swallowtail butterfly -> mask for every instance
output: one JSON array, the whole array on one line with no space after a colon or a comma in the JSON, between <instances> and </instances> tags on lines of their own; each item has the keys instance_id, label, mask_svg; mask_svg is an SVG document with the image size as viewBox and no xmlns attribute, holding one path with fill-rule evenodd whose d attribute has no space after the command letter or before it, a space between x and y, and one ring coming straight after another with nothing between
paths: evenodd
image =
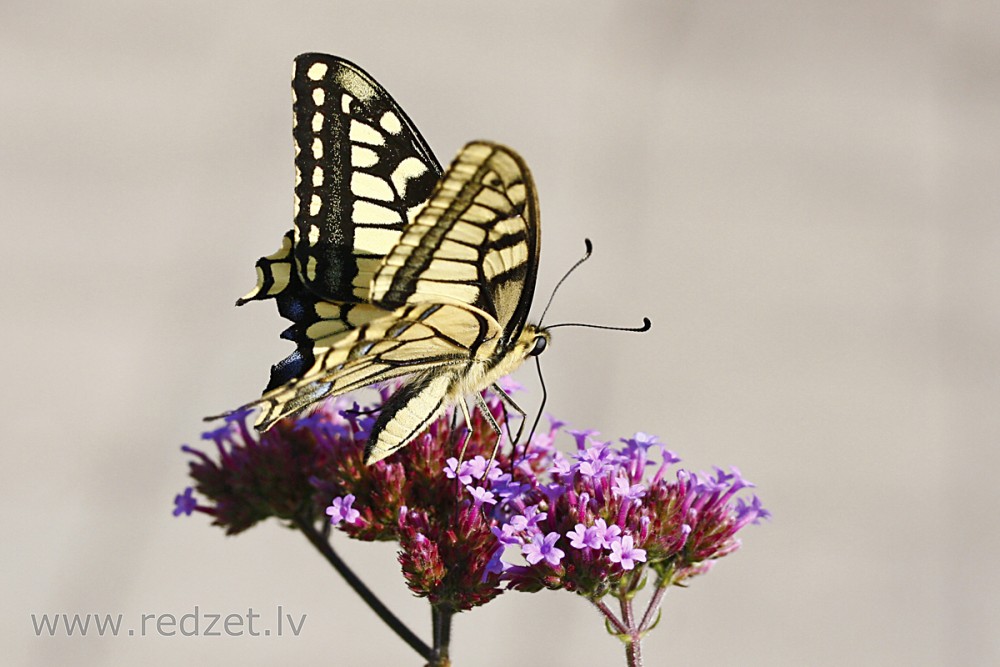
<instances>
[{"instance_id":1,"label":"swallowtail butterfly","mask_svg":"<svg viewBox=\"0 0 1000 667\"><path fill-rule=\"evenodd\" d=\"M274 298L282 315L293 323L281 336L295 342L297 350L272 367L270 381L256 405L262 406L255 425L260 431L322 399L395 378L405 381L378 413L365 453L365 463L374 463L409 443L449 406L458 403L469 420L465 397L472 395L499 435L480 393L491 385L516 411L523 413L495 382L544 349L550 334L526 322L535 286L540 247L538 203L530 172L519 154L499 144L478 140L465 146L445 172L406 114L369 74L344 59L322 54L304 54L295 59L292 85L295 164L294 228L285 234L280 250L257 261L258 285L237 303Z\"/></svg>"}]
</instances>

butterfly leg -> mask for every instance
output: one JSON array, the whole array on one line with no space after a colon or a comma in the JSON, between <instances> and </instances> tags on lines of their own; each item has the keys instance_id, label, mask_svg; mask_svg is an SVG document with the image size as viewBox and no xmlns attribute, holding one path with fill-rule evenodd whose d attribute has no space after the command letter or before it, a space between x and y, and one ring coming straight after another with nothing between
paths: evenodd
<instances>
[{"instance_id":1,"label":"butterfly leg","mask_svg":"<svg viewBox=\"0 0 1000 667\"><path fill-rule=\"evenodd\" d=\"M456 468L456 474L458 473L464 460L467 446L472 434L472 423L470 413L464 397L459 399L459 404L465 421L466 431L460 451L460 454Z\"/></svg>"},{"instance_id":2,"label":"butterfly leg","mask_svg":"<svg viewBox=\"0 0 1000 667\"><path fill-rule=\"evenodd\" d=\"M497 439L484 474L484 479L488 478L488 474L493 464L502 439L503 432L493 416L481 394L476 393L477 406L497 435Z\"/></svg>"},{"instance_id":3,"label":"butterfly leg","mask_svg":"<svg viewBox=\"0 0 1000 667\"><path fill-rule=\"evenodd\" d=\"M511 432L509 421L510 411L507 404L501 399L500 401L503 417L503 427L510 438ZM483 398L486 399L485 394L483 394ZM516 447L516 440L515 445Z\"/></svg>"},{"instance_id":4,"label":"butterfly leg","mask_svg":"<svg viewBox=\"0 0 1000 667\"><path fill-rule=\"evenodd\" d=\"M501 399L505 403L521 416L518 433L512 440L512 448L516 448L522 434L526 418L526 413L500 385L495 382L491 387ZM509 425L507 426L508 435L510 435Z\"/></svg>"}]
</instances>

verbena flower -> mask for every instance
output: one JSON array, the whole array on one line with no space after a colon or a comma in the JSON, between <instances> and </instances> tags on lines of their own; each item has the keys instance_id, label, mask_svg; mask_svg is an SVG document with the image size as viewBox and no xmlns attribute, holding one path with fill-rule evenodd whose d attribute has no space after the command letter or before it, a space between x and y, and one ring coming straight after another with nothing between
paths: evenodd
<instances>
[{"instance_id":1,"label":"verbena flower","mask_svg":"<svg viewBox=\"0 0 1000 667\"><path fill-rule=\"evenodd\" d=\"M197 501L193 496L193 488L189 486L181 494L177 494L174 501L175 505L173 512L174 517L183 514L189 517L197 508Z\"/></svg>"},{"instance_id":2,"label":"verbena flower","mask_svg":"<svg viewBox=\"0 0 1000 667\"><path fill-rule=\"evenodd\" d=\"M750 501L734 498L735 493L750 486L735 469L729 474L717 468L714 476L677 470L671 479L666 473L679 459L653 437L643 433L621 440L621 447L597 440L595 431L576 430L567 432L576 442L575 462L569 464L554 447L554 432L532 439L528 453L515 462L513 476L521 485L519 494L507 498L494 512L502 526L495 533L498 547L519 546L526 564L508 558L512 551L504 549L502 578L512 588L530 591L542 588L564 588L598 599L620 584L624 575L644 563L674 584L707 570L711 562L739 548L736 533L745 525L770 515L754 496ZM528 514L537 517L530 530L517 522Z\"/></svg>"},{"instance_id":3,"label":"verbena flower","mask_svg":"<svg viewBox=\"0 0 1000 667\"><path fill-rule=\"evenodd\" d=\"M490 463L497 436L480 413L474 412L464 462L456 459L467 431L450 411L408 446L374 465L364 466L363 453L375 416L389 392L382 392L381 400L364 410L342 398L326 402L308 416L283 420L261 435L248 426L246 413L231 414L220 427L202 435L216 456L189 446L190 474L203 501L196 500L190 487L175 497L174 515L203 511L231 535L273 516L302 529L326 522L354 539L397 541L403 575L412 593L427 598L438 609L461 611L486 603L508 588L531 592L545 588L575 591L597 604L620 636L636 642L646 628L623 626L599 601L610 593L628 602L648 570L656 573L658 590L707 572L715 561L739 548L738 531L770 515L755 496L736 497L751 486L735 468L706 474L674 468L680 459L653 436L640 432L616 443L598 440L596 430L569 430L558 419L517 448L512 460L507 440ZM487 394L487 405L498 423L506 421L501 400ZM557 449L559 439L575 445L568 456Z\"/></svg>"},{"instance_id":4,"label":"verbena flower","mask_svg":"<svg viewBox=\"0 0 1000 667\"><path fill-rule=\"evenodd\" d=\"M510 468L507 458L502 452L487 472L496 435L477 411L459 480L455 480L458 461L447 456L460 449L466 426L453 427L452 414L435 422L427 432L394 456L370 466L363 465L364 446L381 401L364 410L342 399L326 402L308 416L283 420L261 435L247 425L247 413L231 415L222 426L202 436L216 449L216 456L186 445L183 450L193 455L189 470L198 492L211 502L203 508L227 533L236 534L271 516L299 525L316 523L323 517L351 537L364 540L391 540L400 544L399 560L410 590L456 612L484 603L502 592L498 574L486 570L496 550L491 512L500 495L512 492L510 477L498 481L501 468ZM177 496L175 514L186 513L195 501L189 492ZM490 402L495 419L504 420L499 401Z\"/></svg>"}]
</instances>

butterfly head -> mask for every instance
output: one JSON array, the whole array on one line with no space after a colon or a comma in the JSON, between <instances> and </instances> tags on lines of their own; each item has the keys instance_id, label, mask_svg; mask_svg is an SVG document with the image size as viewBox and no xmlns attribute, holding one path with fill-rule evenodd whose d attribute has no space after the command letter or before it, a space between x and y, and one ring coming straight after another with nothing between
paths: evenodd
<instances>
[{"instance_id":1,"label":"butterfly head","mask_svg":"<svg viewBox=\"0 0 1000 667\"><path fill-rule=\"evenodd\" d=\"M527 350L526 357L530 356L535 357L541 354L548 346L551 337L547 329L531 325L527 325L522 338L527 340L529 346Z\"/></svg>"},{"instance_id":2,"label":"butterfly head","mask_svg":"<svg viewBox=\"0 0 1000 667\"><path fill-rule=\"evenodd\" d=\"M503 375L512 372L528 359L532 357L537 357L546 350L550 342L550 335L547 329L531 324L526 324L518 337L508 349L501 355L502 361L496 365L502 367Z\"/></svg>"}]
</instances>

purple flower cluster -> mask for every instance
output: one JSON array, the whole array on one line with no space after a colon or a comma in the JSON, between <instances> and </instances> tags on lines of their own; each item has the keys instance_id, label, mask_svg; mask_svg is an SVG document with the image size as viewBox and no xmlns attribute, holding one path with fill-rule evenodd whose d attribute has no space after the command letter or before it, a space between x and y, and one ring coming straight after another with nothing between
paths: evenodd
<instances>
[{"instance_id":1,"label":"purple flower cluster","mask_svg":"<svg viewBox=\"0 0 1000 667\"><path fill-rule=\"evenodd\" d=\"M486 572L493 549L492 521L484 509L492 507L495 493L482 487L466 492L459 481L447 477L447 456L459 450L466 426L455 427L451 414L433 423L427 432L392 457L367 467L363 462L364 447L380 405L388 394L384 391L381 402L364 410L343 400L329 401L307 416L279 421L272 429L260 435L247 426L245 413L230 416L221 427L202 436L216 446L216 458L188 445L181 449L194 456L189 467L197 492L208 500L201 505L189 488L175 498L175 515L206 512L231 535L242 531L271 515L297 526L316 523L324 519L355 539L397 541L400 546L399 560L410 590L441 607L457 611L480 605L500 594L499 575ZM473 458L463 466L476 465L484 471L496 437L484 418L475 412L467 453ZM502 405L495 399L488 402L495 418L503 420ZM510 463L500 454L493 471Z\"/></svg>"},{"instance_id":2,"label":"purple flower cluster","mask_svg":"<svg viewBox=\"0 0 1000 667\"><path fill-rule=\"evenodd\" d=\"M680 460L653 437L640 432L616 444L598 440L596 432L568 430L557 420L509 457L509 444L488 464L497 437L479 411L474 413L465 462L455 458L467 430L450 413L433 423L425 434L394 455L369 467L363 464L363 450L379 404L363 411L340 400L327 402L309 416L284 420L261 436L246 425L246 414L232 415L222 427L203 436L217 446L218 462L195 448L183 448L196 458L190 464L197 491L212 503L200 506L189 489L175 498L175 515L206 511L229 533L236 533L271 515L300 525L326 520L354 539L398 541L400 562L409 588L438 606L456 611L484 604L507 588L529 591L564 588L597 600L648 566L665 586L707 571L713 561L738 549L737 531L768 516L757 498L739 499L735 494L751 486L736 470L705 475L670 469ZM561 434L568 434L577 445L571 456L564 455L554 444ZM489 411L502 424L505 416L500 401L488 394Z\"/></svg>"},{"instance_id":3,"label":"purple flower cluster","mask_svg":"<svg viewBox=\"0 0 1000 667\"><path fill-rule=\"evenodd\" d=\"M247 425L248 410L228 415L218 428L202 434L202 439L215 445L216 460L200 449L185 445L181 449L194 457L189 464L189 474L194 481L194 490L207 499L206 503L195 498L191 486L175 497L174 515L191 515L195 510L214 516L213 523L225 529L227 534L237 534L270 517L291 521L299 519L314 521L321 515L327 502L318 503L310 480L324 460L325 454L318 448L315 434L293 421L281 421L265 434L259 434Z\"/></svg>"},{"instance_id":4,"label":"purple flower cluster","mask_svg":"<svg viewBox=\"0 0 1000 667\"><path fill-rule=\"evenodd\" d=\"M564 425L554 421L548 432L533 437L526 454L516 458L510 472L490 472L488 488L494 490L500 501L492 510L497 545L489 567L513 588L531 591L543 588L567 588L597 600L619 583L624 575L645 563L672 584L708 570L713 561L739 548L736 533L747 524L770 516L754 495L749 501L734 497L741 490L752 486L734 468L731 474L717 469L714 475L699 475L678 469L670 479L667 472L680 460L653 437L640 432L616 445L598 440L594 431L565 431L576 441L576 451L568 459L554 445L557 436Z\"/></svg>"}]
</instances>

